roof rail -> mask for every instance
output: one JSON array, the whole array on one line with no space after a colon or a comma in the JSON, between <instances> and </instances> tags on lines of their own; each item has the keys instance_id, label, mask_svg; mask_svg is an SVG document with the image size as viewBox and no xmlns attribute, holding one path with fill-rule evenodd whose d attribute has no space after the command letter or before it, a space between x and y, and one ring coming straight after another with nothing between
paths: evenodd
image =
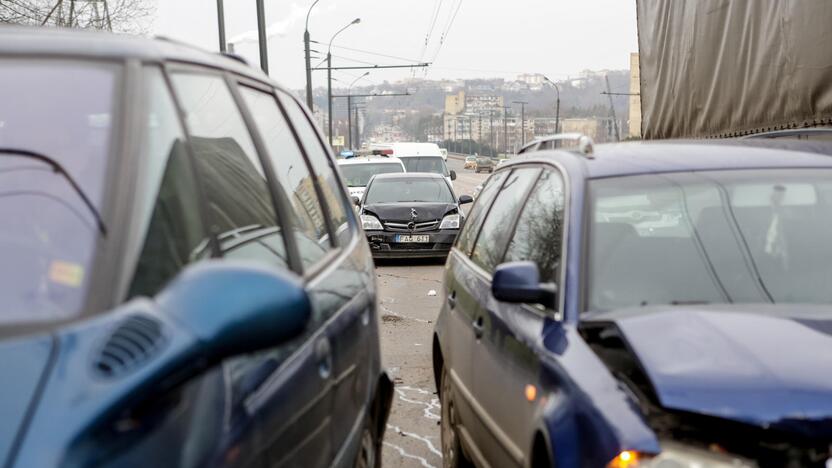
<instances>
[{"instance_id":1,"label":"roof rail","mask_svg":"<svg viewBox=\"0 0 832 468\"><path fill-rule=\"evenodd\" d=\"M249 62L243 57L237 54L228 52L219 52L219 55L221 55L237 61L245 65L250 66Z\"/></svg>"},{"instance_id":2,"label":"roof rail","mask_svg":"<svg viewBox=\"0 0 832 468\"><path fill-rule=\"evenodd\" d=\"M522 147L516 153L521 154L539 150L556 149L563 147L556 142L567 141L574 141L579 152L589 158L592 158L594 142L590 137L580 133L561 133L538 138Z\"/></svg>"},{"instance_id":3,"label":"roof rail","mask_svg":"<svg viewBox=\"0 0 832 468\"><path fill-rule=\"evenodd\" d=\"M740 138L743 139L767 139L790 138L797 138L804 137L808 139L811 137L821 137L832 138L832 127L810 127L806 128L800 128L779 130L763 132L749 135Z\"/></svg>"}]
</instances>

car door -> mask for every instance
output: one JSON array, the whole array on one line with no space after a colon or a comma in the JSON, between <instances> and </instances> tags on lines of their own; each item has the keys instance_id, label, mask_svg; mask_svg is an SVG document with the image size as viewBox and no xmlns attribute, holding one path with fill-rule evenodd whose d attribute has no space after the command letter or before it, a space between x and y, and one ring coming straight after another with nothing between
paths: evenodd
<instances>
[{"instance_id":1,"label":"car door","mask_svg":"<svg viewBox=\"0 0 832 468\"><path fill-rule=\"evenodd\" d=\"M363 236L358 235L357 224L347 190L342 184L334 162L325 149L319 133L313 126L307 114L296 99L283 92L277 93L311 167L313 186L322 201L321 205L329 221L331 253L306 275L309 281L309 293L316 311L320 311L321 319L326 321L332 356L333 408L331 414L330 434L334 450L333 465L352 464L371 397L371 393L376 376L371 371L379 367L378 350L370 348L376 341L375 281L367 262L369 251Z\"/></svg>"},{"instance_id":2,"label":"car door","mask_svg":"<svg viewBox=\"0 0 832 468\"><path fill-rule=\"evenodd\" d=\"M456 243L447 260L443 284L443 292L445 296L444 313L440 315L441 322L437 325L437 332L440 333L444 363L450 374L453 386L464 397L454 399L461 425L463 439L470 433L470 428L478 424L471 405L471 399L464 396L470 395L473 384L471 365L474 348L474 337L472 325L478 308L472 283L470 279L474 273L468 257L474 246L478 233L495 197L499 191L509 172L504 170L487 179L479 196L465 219Z\"/></svg>"},{"instance_id":3,"label":"car door","mask_svg":"<svg viewBox=\"0 0 832 468\"><path fill-rule=\"evenodd\" d=\"M539 396L545 394L540 377L540 355L543 351L542 339L544 327L555 318L556 305L524 304L510 304L497 301L490 294L485 303L483 336L478 345L483 359L474 366L475 388L482 389L480 403L487 408L490 420L503 431L503 435L491 448L491 460L498 460L497 466L523 466L530 450L535 427L534 423L543 403ZM537 264L543 282L560 283L558 276L563 244L564 199L563 180L556 170L545 169L522 205L522 210L516 223L502 226L511 236L502 262L531 260ZM490 280L484 289L490 292Z\"/></svg>"},{"instance_id":4,"label":"car door","mask_svg":"<svg viewBox=\"0 0 832 468\"><path fill-rule=\"evenodd\" d=\"M505 351L496 340L503 334L506 324L502 318L488 313L494 306L490 288L490 280L494 269L501 261L511 234L510 229L522 208L528 193L540 174L541 168L532 166L522 166L510 172L498 193L482 225L470 257L471 273L467 275L465 288L472 297L474 307L472 320L469 324L473 331L474 341L472 348L472 376L471 397L477 418L476 430L473 434L477 447L492 466L514 466L517 458L507 450L509 435L504 427L495 422L494 415L503 410L511 411L505 400L494 405L502 395L497 389L502 383L490 381L483 369L493 367L502 358L497 354Z\"/></svg>"},{"instance_id":5,"label":"car door","mask_svg":"<svg viewBox=\"0 0 832 468\"><path fill-rule=\"evenodd\" d=\"M292 239L283 226L296 226L295 213L282 207L280 211L285 219L278 219L278 206L283 202L279 184L271 171L264 140L251 122L251 114L241 112L242 98L227 76L189 69L174 72L172 80L185 116L201 182L205 193L208 219L222 256L229 259L254 262L276 269L286 269L295 264ZM328 425L332 404L332 376L326 369L332 358L324 343L328 342L326 330L319 321L312 320L304 335L289 343L257 353L228 360L223 364L223 382L227 389L225 423L231 432L245 432L247 444L236 446L235 457L255 457L262 466L328 466L332 456Z\"/></svg>"}]
</instances>

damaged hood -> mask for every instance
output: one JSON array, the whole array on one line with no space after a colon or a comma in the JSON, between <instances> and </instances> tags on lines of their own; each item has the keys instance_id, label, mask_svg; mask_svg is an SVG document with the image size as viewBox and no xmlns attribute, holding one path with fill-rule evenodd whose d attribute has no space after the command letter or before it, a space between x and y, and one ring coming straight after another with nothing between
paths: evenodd
<instances>
[{"instance_id":1,"label":"damaged hood","mask_svg":"<svg viewBox=\"0 0 832 468\"><path fill-rule=\"evenodd\" d=\"M369 204L364 206L364 210L375 215L383 222L395 222L406 223L410 221L421 222L440 220L447 214L457 210L457 205L452 203L401 202L403 203L389 203ZM411 216L415 213L415 217Z\"/></svg>"},{"instance_id":2,"label":"damaged hood","mask_svg":"<svg viewBox=\"0 0 832 468\"><path fill-rule=\"evenodd\" d=\"M819 434L832 434L832 307L780 305L736 306L656 307L603 314L619 328L653 385L661 404L666 408L692 412L765 426L779 425L786 429Z\"/></svg>"}]
</instances>

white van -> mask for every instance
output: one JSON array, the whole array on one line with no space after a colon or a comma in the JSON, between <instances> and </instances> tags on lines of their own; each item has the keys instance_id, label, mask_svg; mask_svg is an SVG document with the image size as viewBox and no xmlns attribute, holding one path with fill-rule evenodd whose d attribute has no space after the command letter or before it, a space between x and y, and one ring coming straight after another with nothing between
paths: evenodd
<instances>
[{"instance_id":1,"label":"white van","mask_svg":"<svg viewBox=\"0 0 832 468\"><path fill-rule=\"evenodd\" d=\"M395 143L376 143L371 145L371 149L386 150L392 150L391 156L395 157L401 160L406 168L407 172L419 172L436 173L444 175L453 188L452 181L456 179L456 172L448 169L444 157L441 150L437 144L433 143L401 142Z\"/></svg>"}]
</instances>

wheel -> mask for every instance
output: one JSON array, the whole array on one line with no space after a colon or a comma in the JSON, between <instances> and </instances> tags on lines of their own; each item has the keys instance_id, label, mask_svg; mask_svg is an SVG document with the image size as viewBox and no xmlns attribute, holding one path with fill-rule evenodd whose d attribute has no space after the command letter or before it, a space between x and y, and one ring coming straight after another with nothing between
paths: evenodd
<instances>
[{"instance_id":1,"label":"wheel","mask_svg":"<svg viewBox=\"0 0 832 468\"><path fill-rule=\"evenodd\" d=\"M359 450L354 463L354 468L381 468L381 443L377 440L372 419L368 416L362 431Z\"/></svg>"},{"instance_id":2,"label":"wheel","mask_svg":"<svg viewBox=\"0 0 832 468\"><path fill-rule=\"evenodd\" d=\"M472 466L471 462L466 458L463 452L459 438L455 430L457 419L454 404L450 378L447 368L443 365L440 384L441 388L440 398L441 406L441 443L444 468L466 468Z\"/></svg>"}]
</instances>

